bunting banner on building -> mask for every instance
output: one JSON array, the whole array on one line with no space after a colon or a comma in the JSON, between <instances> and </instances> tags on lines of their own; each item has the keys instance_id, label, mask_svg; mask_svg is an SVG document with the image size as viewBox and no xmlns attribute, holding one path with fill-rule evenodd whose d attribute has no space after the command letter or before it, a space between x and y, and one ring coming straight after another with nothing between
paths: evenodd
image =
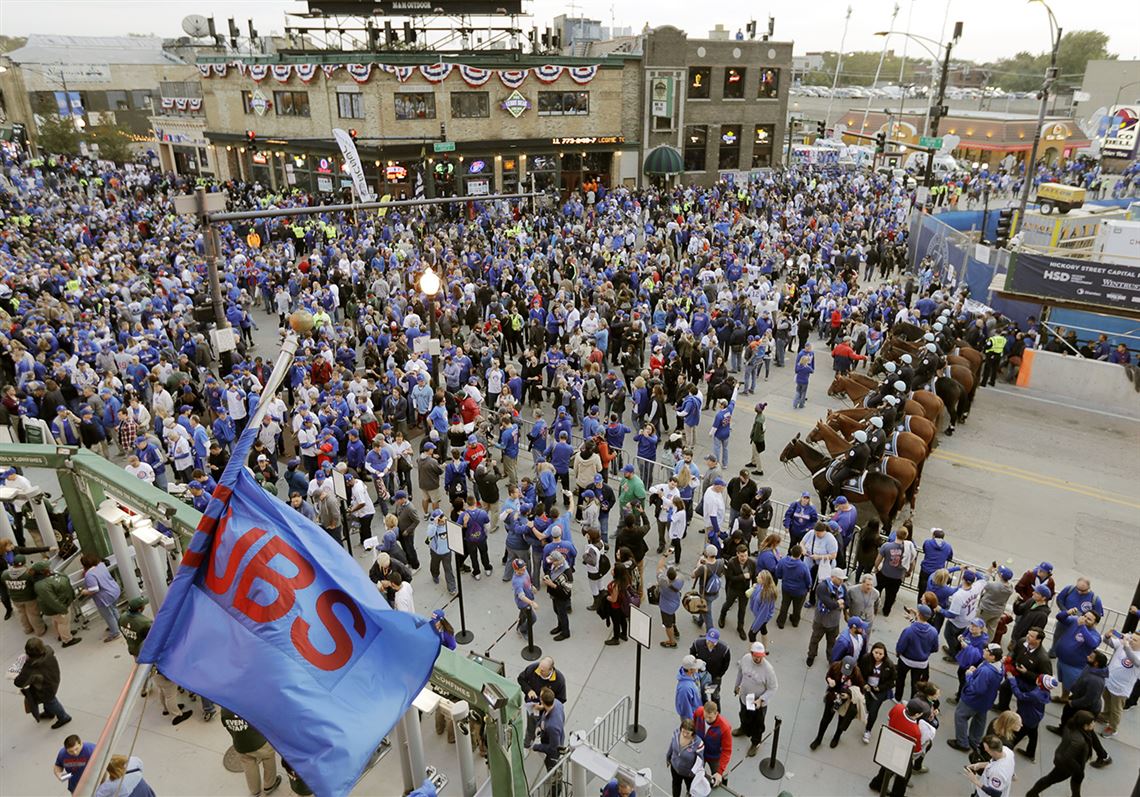
<instances>
[{"instance_id":1,"label":"bunting banner on building","mask_svg":"<svg viewBox=\"0 0 1140 797\"><path fill-rule=\"evenodd\" d=\"M180 111L199 111L202 106L202 98L188 98L162 97L160 101L161 108L168 111L176 109Z\"/></svg>"},{"instance_id":2,"label":"bunting banner on building","mask_svg":"<svg viewBox=\"0 0 1140 797\"><path fill-rule=\"evenodd\" d=\"M439 63L416 66L369 63L339 64L247 64L241 60L225 63L197 64L202 78L225 77L230 66L237 69L239 73L259 83L271 75L277 82L285 83L294 75L307 84L316 77L318 69L323 72L326 79L331 78L337 69L345 68L357 84L369 82L374 69L393 75L400 83L406 83L417 72L427 83L436 84L444 82L453 72L457 72L466 84L473 87L483 86L495 75L509 89L519 89L531 73L543 84L550 84L567 74L577 85L589 84L598 74L599 65L567 66L549 64L527 69L489 69L462 64Z\"/></svg>"},{"instance_id":3,"label":"bunting banner on building","mask_svg":"<svg viewBox=\"0 0 1140 797\"><path fill-rule=\"evenodd\" d=\"M511 89L517 89L524 83L530 71L529 69L523 69L521 70L498 70L498 75L503 85Z\"/></svg>"},{"instance_id":4,"label":"bunting banner on building","mask_svg":"<svg viewBox=\"0 0 1140 797\"><path fill-rule=\"evenodd\" d=\"M478 87L487 83L494 74L493 70L459 64L458 68L460 76L469 86Z\"/></svg>"},{"instance_id":5,"label":"bunting banner on building","mask_svg":"<svg viewBox=\"0 0 1140 797\"><path fill-rule=\"evenodd\" d=\"M587 84L593 80L597 73L598 69L598 65L583 66L569 67L567 71L572 80L576 83L582 85Z\"/></svg>"},{"instance_id":6,"label":"bunting banner on building","mask_svg":"<svg viewBox=\"0 0 1140 797\"><path fill-rule=\"evenodd\" d=\"M370 63L364 64L346 64L344 67L354 81L361 85L369 80L374 65Z\"/></svg>"},{"instance_id":7,"label":"bunting banner on building","mask_svg":"<svg viewBox=\"0 0 1140 797\"><path fill-rule=\"evenodd\" d=\"M544 65L534 68L533 72L538 80L545 84L553 83L562 75L565 67L556 65Z\"/></svg>"},{"instance_id":8,"label":"bunting banner on building","mask_svg":"<svg viewBox=\"0 0 1140 797\"><path fill-rule=\"evenodd\" d=\"M175 108L180 111L185 111L188 106L188 102L187 98L175 98L174 102L175 104Z\"/></svg>"},{"instance_id":9,"label":"bunting banner on building","mask_svg":"<svg viewBox=\"0 0 1140 797\"><path fill-rule=\"evenodd\" d=\"M201 110L202 106L202 98L188 98L188 106L189 110L193 111L197 111Z\"/></svg>"},{"instance_id":10,"label":"bunting banner on building","mask_svg":"<svg viewBox=\"0 0 1140 797\"><path fill-rule=\"evenodd\" d=\"M454 65L449 63L435 63L437 64L419 65L419 72L424 79L433 84L442 82L451 74Z\"/></svg>"}]
</instances>

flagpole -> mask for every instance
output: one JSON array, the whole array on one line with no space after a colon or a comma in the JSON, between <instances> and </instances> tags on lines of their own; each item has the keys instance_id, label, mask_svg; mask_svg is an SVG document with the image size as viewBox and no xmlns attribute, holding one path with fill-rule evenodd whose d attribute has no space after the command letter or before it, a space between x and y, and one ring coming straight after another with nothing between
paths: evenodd
<instances>
[{"instance_id":1,"label":"flagpole","mask_svg":"<svg viewBox=\"0 0 1140 797\"><path fill-rule=\"evenodd\" d=\"M75 792L75 797L94 797L117 741L128 721L145 686L151 665L136 662L96 743L96 747ZM299 345L300 334L308 333L313 328L313 316L304 310L292 313L289 320L291 329L286 335L282 345L282 349L266 382L256 408L242 436L257 434L257 428L267 413L271 402L289 370ZM225 470L244 467L244 456L237 458L232 457ZM156 603L152 608L156 617L161 607Z\"/></svg>"}]
</instances>

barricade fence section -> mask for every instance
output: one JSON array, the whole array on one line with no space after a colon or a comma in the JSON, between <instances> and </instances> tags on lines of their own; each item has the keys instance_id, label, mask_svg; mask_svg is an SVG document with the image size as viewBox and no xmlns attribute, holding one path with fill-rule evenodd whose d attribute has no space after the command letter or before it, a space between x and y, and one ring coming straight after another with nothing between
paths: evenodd
<instances>
[{"instance_id":1,"label":"barricade fence section","mask_svg":"<svg viewBox=\"0 0 1140 797\"><path fill-rule=\"evenodd\" d=\"M585 731L574 732L569 738L579 740L607 756L621 742L626 738L632 717L632 697L624 696L602 716L596 719L593 725ZM554 766L544 773L530 788L529 794L535 797L586 797L575 793L572 774L571 748L567 747Z\"/></svg>"}]
</instances>

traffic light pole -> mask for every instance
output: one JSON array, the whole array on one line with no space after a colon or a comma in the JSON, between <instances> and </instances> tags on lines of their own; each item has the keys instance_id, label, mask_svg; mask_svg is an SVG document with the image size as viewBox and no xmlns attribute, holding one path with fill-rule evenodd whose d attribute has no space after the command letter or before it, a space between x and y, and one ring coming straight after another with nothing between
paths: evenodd
<instances>
[{"instance_id":1,"label":"traffic light pole","mask_svg":"<svg viewBox=\"0 0 1140 797\"><path fill-rule=\"evenodd\" d=\"M1030 192L1032 188L1037 154L1040 143L1042 129L1047 111L1050 89L1057 76L1058 72L1056 65L1062 30L1058 25L1052 49L1050 65L1046 71L1045 79L1040 94L1040 105L1032 143L1028 159L1025 165L1024 178L1024 183L1022 187L1015 227L1013 232L1014 236L1021 230L1025 216Z\"/></svg>"},{"instance_id":2,"label":"traffic light pole","mask_svg":"<svg viewBox=\"0 0 1140 797\"><path fill-rule=\"evenodd\" d=\"M931 124L929 136L937 139L941 116L945 113L945 93L948 81L948 75L953 44L961 36L962 23L956 21L954 35L945 45L945 52L939 82L938 93L935 107L931 109ZM936 151L932 150L928 155L924 179L924 185L929 189L933 183L933 158Z\"/></svg>"}]
</instances>

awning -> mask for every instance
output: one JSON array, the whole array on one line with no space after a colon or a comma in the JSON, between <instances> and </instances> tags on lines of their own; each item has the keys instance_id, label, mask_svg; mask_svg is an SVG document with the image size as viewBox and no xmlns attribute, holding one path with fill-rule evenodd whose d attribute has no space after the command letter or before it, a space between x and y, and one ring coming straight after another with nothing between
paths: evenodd
<instances>
[{"instance_id":1,"label":"awning","mask_svg":"<svg viewBox=\"0 0 1140 797\"><path fill-rule=\"evenodd\" d=\"M683 157L676 149L666 144L653 149L646 158L644 168L646 174L662 175L669 174L678 174L684 171Z\"/></svg>"}]
</instances>

